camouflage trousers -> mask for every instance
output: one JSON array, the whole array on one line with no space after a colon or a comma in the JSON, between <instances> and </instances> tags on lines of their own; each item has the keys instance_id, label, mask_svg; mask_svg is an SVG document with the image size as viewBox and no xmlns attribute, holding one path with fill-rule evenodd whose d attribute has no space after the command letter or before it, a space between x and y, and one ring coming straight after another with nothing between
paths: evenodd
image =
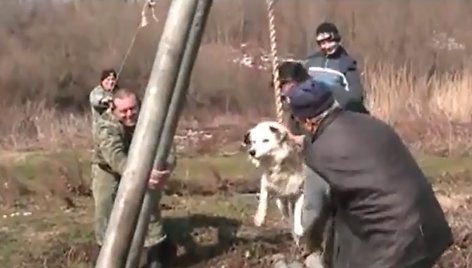
<instances>
[{"instance_id":1,"label":"camouflage trousers","mask_svg":"<svg viewBox=\"0 0 472 268\"><path fill-rule=\"evenodd\" d=\"M92 175L92 190L95 208L94 215L95 233L97 244L102 246L106 230L113 206L119 184L119 177L101 168L97 164L93 164L91 169ZM143 247L149 247L163 242L166 238L163 228L159 206L161 195L160 191L150 191L154 206L151 212L148 230Z\"/></svg>"}]
</instances>

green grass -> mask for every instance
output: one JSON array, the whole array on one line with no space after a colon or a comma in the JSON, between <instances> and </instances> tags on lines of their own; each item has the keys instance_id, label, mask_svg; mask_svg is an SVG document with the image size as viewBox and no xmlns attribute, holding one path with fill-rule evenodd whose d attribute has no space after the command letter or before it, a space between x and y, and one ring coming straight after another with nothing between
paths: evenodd
<instances>
[{"instance_id":1,"label":"green grass","mask_svg":"<svg viewBox=\"0 0 472 268\"><path fill-rule=\"evenodd\" d=\"M2 243L0 243L0 262L4 264L8 261L8 256L13 256L15 252L20 246L22 242L18 237L15 237L14 233L7 231L1 231L0 234L0 241L2 241Z\"/></svg>"},{"instance_id":2,"label":"green grass","mask_svg":"<svg viewBox=\"0 0 472 268\"><path fill-rule=\"evenodd\" d=\"M31 180L42 177L49 174L40 174L51 172L48 166L57 165L66 168L67 172L77 176L81 175L85 178L89 178L90 166L88 158L91 154L87 152L62 151L64 152L44 153L30 153L25 157L17 158L13 161L7 161L9 167L17 177L23 180ZM192 180L205 179L213 176L213 170L226 179L246 179L255 169L244 154L237 154L230 156L216 156L208 155L190 158L184 157L179 158L178 165L173 176L183 180ZM417 159L421 167L427 176L432 177L438 176L446 172L451 173L457 173L472 170L472 158L464 157L458 157L450 158L427 155L418 155Z\"/></svg>"},{"instance_id":3,"label":"green grass","mask_svg":"<svg viewBox=\"0 0 472 268\"><path fill-rule=\"evenodd\" d=\"M27 157L13 158L5 164L20 181L29 181L38 178L47 177L48 173L55 172L51 168L59 166L63 167L74 176L82 176L85 178L89 178L90 168L89 153L65 151L66 152L56 152L47 154L43 153L34 154L30 152ZM173 175L175 177L184 180L201 179L205 179L213 176L213 170L225 178L238 179L245 178L254 168L248 161L245 155L239 154L231 156L205 156L189 158L187 157L182 157L178 159L178 165Z\"/></svg>"},{"instance_id":4,"label":"green grass","mask_svg":"<svg viewBox=\"0 0 472 268\"><path fill-rule=\"evenodd\" d=\"M428 177L435 177L447 172L448 173L453 173L472 172L472 157L450 157L452 158L434 156L428 155L421 155L416 157L419 164Z\"/></svg>"},{"instance_id":5,"label":"green grass","mask_svg":"<svg viewBox=\"0 0 472 268\"><path fill-rule=\"evenodd\" d=\"M175 173L175 177L185 180L196 178L205 178L212 175L212 168L226 178L230 178L234 179L243 178L249 174L254 168L249 162L246 156L242 154L224 157L218 156L203 156L196 158L181 158L178 163Z\"/></svg>"},{"instance_id":6,"label":"green grass","mask_svg":"<svg viewBox=\"0 0 472 268\"><path fill-rule=\"evenodd\" d=\"M40 202L37 209L32 207L14 208L9 208L3 213L8 214L16 210L33 212L30 216L24 216L0 218L0 263L5 267L19 267L20 262L31 267L38 265L46 258L52 259L63 254L61 250L66 251L75 246L94 242L92 215L92 205L91 198L80 197L76 200L78 207L67 213L54 203L44 204ZM193 226L193 221L211 221L215 218L229 218L251 225L256 199L252 199L232 197L211 196L207 197L193 196L189 198L168 196L164 196L163 202L173 208L162 212L167 219L174 219L175 227L179 224L190 230ZM38 190L38 186L45 185L47 180L54 182L57 177L57 173L53 173L53 167L61 166L71 175L89 178L90 165L88 158L90 154L86 152L63 151L50 153L29 153L20 157L13 157L2 161L16 178L26 186ZM174 176L182 180L203 180L212 177L212 168L218 172L224 179L245 179L253 172L254 168L249 162L244 154L223 157L207 155L194 158L180 157ZM472 171L472 158L448 158L426 155L418 155L417 159L424 172L431 177L435 177L447 172L452 174ZM67 260L67 267L90 267L89 264ZM175 221L181 218L185 219L189 214L196 215L204 215L203 219L198 217L191 222L185 221ZM277 213L272 206L270 214ZM177 231L178 234L187 232ZM34 199L43 196L37 195Z\"/></svg>"}]
</instances>

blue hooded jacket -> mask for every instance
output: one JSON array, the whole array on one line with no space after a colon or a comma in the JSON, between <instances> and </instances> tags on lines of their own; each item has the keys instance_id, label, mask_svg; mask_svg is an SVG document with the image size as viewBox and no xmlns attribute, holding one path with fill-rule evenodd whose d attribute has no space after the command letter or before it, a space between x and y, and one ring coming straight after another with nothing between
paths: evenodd
<instances>
[{"instance_id":1,"label":"blue hooded jacket","mask_svg":"<svg viewBox=\"0 0 472 268\"><path fill-rule=\"evenodd\" d=\"M347 53L342 47L339 47L337 51L332 55L326 56L319 52L307 58L304 65L310 76L318 82L332 88L334 94L336 99L344 109L368 113L366 108L363 106L364 96L364 91L358 70L356 61L351 57Z\"/></svg>"}]
</instances>

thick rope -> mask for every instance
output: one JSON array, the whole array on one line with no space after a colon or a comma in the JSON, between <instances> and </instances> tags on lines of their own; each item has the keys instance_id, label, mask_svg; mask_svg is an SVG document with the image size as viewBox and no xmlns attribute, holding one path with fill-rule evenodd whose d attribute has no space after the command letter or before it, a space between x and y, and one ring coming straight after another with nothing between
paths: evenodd
<instances>
[{"instance_id":1,"label":"thick rope","mask_svg":"<svg viewBox=\"0 0 472 268\"><path fill-rule=\"evenodd\" d=\"M277 44L275 24L274 19L275 19L274 8L275 0L266 0L267 6L268 17L271 49L272 71L273 75L273 82L275 94L275 98L276 110L277 121L282 124L284 120L284 114L282 102L281 97L280 83L279 79L278 64L279 63L277 53Z\"/></svg>"},{"instance_id":2,"label":"thick rope","mask_svg":"<svg viewBox=\"0 0 472 268\"><path fill-rule=\"evenodd\" d=\"M275 0L266 0L268 16L270 37L271 53L273 80L275 95L276 112L277 120L280 124L284 124L284 113L282 101L281 96L281 92L279 76L278 67L279 67L279 63L277 51L277 44L275 24L275 19L274 8ZM289 221L292 228L293 231L293 211L294 207L289 206ZM292 236L296 243L299 248L299 240L296 236L292 230Z\"/></svg>"},{"instance_id":3,"label":"thick rope","mask_svg":"<svg viewBox=\"0 0 472 268\"><path fill-rule=\"evenodd\" d=\"M155 14L155 10L154 8L156 4L155 0L146 0L148 1L144 1L144 4L142 8L141 15L141 20L135 31L130 43L121 63L118 71L116 80L118 81L118 80L126 62L128 57L130 54L135 43L137 36L142 28L146 27L149 23L146 14L146 10L149 9L151 10L152 17L154 21L158 22L159 21L156 16Z\"/></svg>"}]
</instances>

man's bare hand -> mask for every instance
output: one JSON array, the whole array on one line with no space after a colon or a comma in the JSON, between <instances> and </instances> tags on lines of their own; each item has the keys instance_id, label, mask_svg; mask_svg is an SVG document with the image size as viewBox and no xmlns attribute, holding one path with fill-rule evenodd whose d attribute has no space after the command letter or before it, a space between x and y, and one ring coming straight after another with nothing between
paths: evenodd
<instances>
[{"instance_id":1,"label":"man's bare hand","mask_svg":"<svg viewBox=\"0 0 472 268\"><path fill-rule=\"evenodd\" d=\"M294 141L294 142L300 146L303 146L303 142L305 135L299 135L289 134L289 138Z\"/></svg>"},{"instance_id":2,"label":"man's bare hand","mask_svg":"<svg viewBox=\"0 0 472 268\"><path fill-rule=\"evenodd\" d=\"M161 171L162 170L153 169L151 172L148 185L149 185L149 188L154 189L162 189L165 184L170 176L170 172L171 173L169 170L165 170Z\"/></svg>"},{"instance_id":3,"label":"man's bare hand","mask_svg":"<svg viewBox=\"0 0 472 268\"><path fill-rule=\"evenodd\" d=\"M304 145L303 144L304 135L296 135L291 132L288 128L287 126L282 125L283 129L287 134L288 138L300 146Z\"/></svg>"}]
</instances>

